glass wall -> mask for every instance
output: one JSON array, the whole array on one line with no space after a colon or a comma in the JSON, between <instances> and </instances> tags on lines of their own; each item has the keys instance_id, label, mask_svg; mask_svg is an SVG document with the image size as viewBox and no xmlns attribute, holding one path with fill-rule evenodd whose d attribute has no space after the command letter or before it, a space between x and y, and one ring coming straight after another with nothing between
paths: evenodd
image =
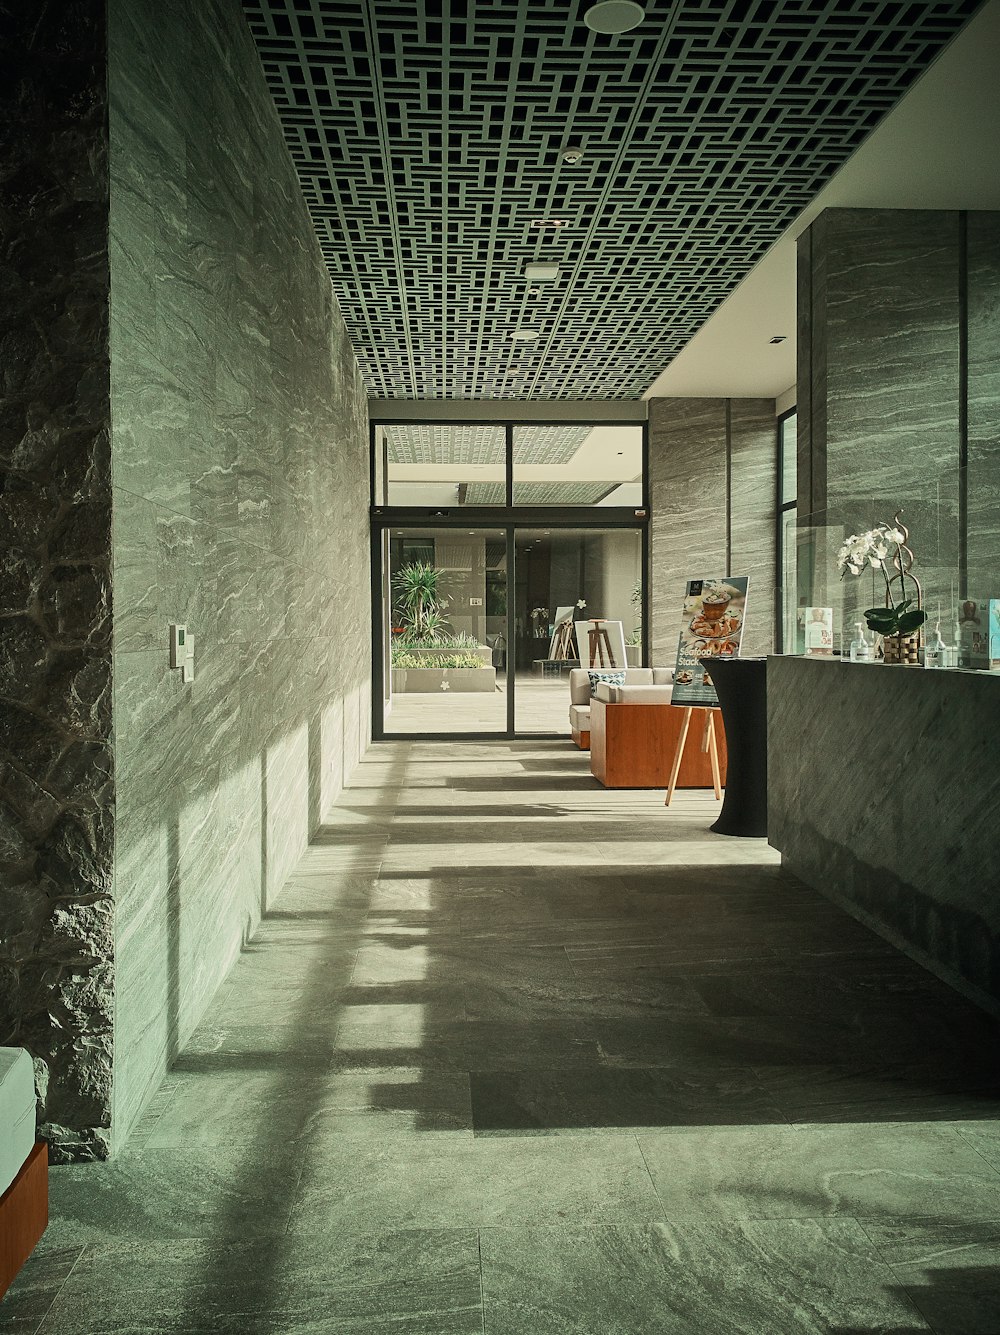
<instances>
[{"instance_id":1,"label":"glass wall","mask_svg":"<svg viewBox=\"0 0 1000 1335\"><path fill-rule=\"evenodd\" d=\"M384 466L386 485L382 499L375 503L397 506L456 508L465 506L504 505L506 490L506 428L502 425L387 424L376 428L376 480Z\"/></svg>"},{"instance_id":2,"label":"glass wall","mask_svg":"<svg viewBox=\"0 0 1000 1335\"><path fill-rule=\"evenodd\" d=\"M804 630L798 599L797 547L797 413L793 411L779 420L779 485L778 552L780 628L779 650L784 653L801 653L804 646Z\"/></svg>"},{"instance_id":3,"label":"glass wall","mask_svg":"<svg viewBox=\"0 0 1000 1335\"><path fill-rule=\"evenodd\" d=\"M375 427L374 489L373 504L395 507L440 508L530 506L642 507L643 500L643 427L626 425L558 424L547 425L387 423ZM510 441L513 494L507 495L508 436Z\"/></svg>"},{"instance_id":4,"label":"glass wall","mask_svg":"<svg viewBox=\"0 0 1000 1335\"><path fill-rule=\"evenodd\" d=\"M621 638L625 640L625 665L642 665L641 589L642 537L637 530L572 530L516 529L515 538L514 610L515 614L515 725L518 733L568 733L568 672L580 665L575 623L587 624L596 617L607 623L608 645L617 660Z\"/></svg>"},{"instance_id":5,"label":"glass wall","mask_svg":"<svg viewBox=\"0 0 1000 1335\"><path fill-rule=\"evenodd\" d=\"M643 432L641 427L579 425L515 426L513 430L513 502L515 506L544 505L621 506L642 507Z\"/></svg>"},{"instance_id":6,"label":"glass wall","mask_svg":"<svg viewBox=\"0 0 1000 1335\"><path fill-rule=\"evenodd\" d=\"M507 541L504 530L411 528L390 530L388 546L389 577L384 619L390 677L385 720L385 730L394 733L505 733L508 721L506 697Z\"/></svg>"}]
</instances>

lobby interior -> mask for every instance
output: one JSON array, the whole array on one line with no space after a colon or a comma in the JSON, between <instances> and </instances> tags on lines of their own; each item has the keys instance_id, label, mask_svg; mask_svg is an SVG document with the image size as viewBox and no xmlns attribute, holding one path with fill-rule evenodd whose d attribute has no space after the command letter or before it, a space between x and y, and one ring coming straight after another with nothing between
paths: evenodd
<instances>
[{"instance_id":1,"label":"lobby interior","mask_svg":"<svg viewBox=\"0 0 1000 1335\"><path fill-rule=\"evenodd\" d=\"M4 95L0 517L4 564L0 685L0 1044L30 1052L49 1167L50 1225L0 1304L0 1330L25 1335L413 1333L417 1335L875 1335L998 1335L1000 1320L1000 855L996 844L995 677L803 659L802 608L830 602L845 653L859 602L833 559L843 536L904 510L930 610L948 637L961 599L989 597L1000 545L1000 62L1000 0L930 4L651 0L634 29L604 35L583 22L590 0L500 3L301 0L49 0L0 10L13 53ZM632 662L672 666L687 578L750 574L743 653L769 658L771 840L717 835L712 790L606 789L568 734L566 676L546 670L559 605L623 620ZM490 691L406 688L420 661L398 637L400 569L424 558L449 571L450 627L476 646ZM194 657L171 659L170 631L181 625Z\"/></svg>"}]
</instances>

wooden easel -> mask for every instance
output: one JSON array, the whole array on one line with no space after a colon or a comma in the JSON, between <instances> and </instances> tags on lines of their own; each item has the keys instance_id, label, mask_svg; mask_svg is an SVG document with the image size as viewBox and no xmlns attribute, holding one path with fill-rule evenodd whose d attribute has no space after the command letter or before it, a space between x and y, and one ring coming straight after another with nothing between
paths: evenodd
<instances>
[{"instance_id":1,"label":"wooden easel","mask_svg":"<svg viewBox=\"0 0 1000 1335\"><path fill-rule=\"evenodd\" d=\"M569 620L560 624L555 630L550 655L550 660L567 661L574 657L572 650L573 622Z\"/></svg>"},{"instance_id":2,"label":"wooden easel","mask_svg":"<svg viewBox=\"0 0 1000 1335\"><path fill-rule=\"evenodd\" d=\"M721 800L721 788L717 741L715 726L715 709L707 706L703 711L705 715L705 728L700 751L710 754L715 800ZM675 791L686 744L694 706L686 706L673 761L664 805L670 806Z\"/></svg>"},{"instance_id":3,"label":"wooden easel","mask_svg":"<svg viewBox=\"0 0 1000 1335\"><path fill-rule=\"evenodd\" d=\"M592 620L588 634L588 650L591 667L616 667L615 657L611 645L607 629L602 620Z\"/></svg>"}]
</instances>

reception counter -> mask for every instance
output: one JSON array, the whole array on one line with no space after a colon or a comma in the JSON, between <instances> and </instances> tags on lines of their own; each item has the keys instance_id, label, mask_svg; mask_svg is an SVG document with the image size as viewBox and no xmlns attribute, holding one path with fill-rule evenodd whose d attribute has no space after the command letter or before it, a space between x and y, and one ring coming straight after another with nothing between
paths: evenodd
<instances>
[{"instance_id":1,"label":"reception counter","mask_svg":"<svg viewBox=\"0 0 1000 1335\"><path fill-rule=\"evenodd\" d=\"M768 836L790 870L993 1012L1000 1010L1000 675L945 671L778 656L768 660Z\"/></svg>"}]
</instances>

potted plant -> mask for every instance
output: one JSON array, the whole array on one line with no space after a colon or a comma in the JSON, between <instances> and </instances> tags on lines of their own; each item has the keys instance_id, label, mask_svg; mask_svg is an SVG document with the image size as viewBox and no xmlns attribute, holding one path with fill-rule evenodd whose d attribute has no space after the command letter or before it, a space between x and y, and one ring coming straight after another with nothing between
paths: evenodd
<instances>
[{"instance_id":1,"label":"potted plant","mask_svg":"<svg viewBox=\"0 0 1000 1335\"><path fill-rule=\"evenodd\" d=\"M885 605L865 609L864 614L867 625L882 640L884 660L888 663L919 664L920 628L927 618L921 606L922 593L919 581L912 573L914 554L907 544L909 533L896 512L892 524L880 523L866 533L848 536L838 554L838 566L842 579L849 574L859 576L867 569L881 571L885 584Z\"/></svg>"},{"instance_id":2,"label":"potted plant","mask_svg":"<svg viewBox=\"0 0 1000 1335\"><path fill-rule=\"evenodd\" d=\"M415 561L401 568L393 578L396 594L396 606L405 627L422 636L434 629L440 634L447 628L444 613L448 605L440 590L441 572L428 562Z\"/></svg>"}]
</instances>

